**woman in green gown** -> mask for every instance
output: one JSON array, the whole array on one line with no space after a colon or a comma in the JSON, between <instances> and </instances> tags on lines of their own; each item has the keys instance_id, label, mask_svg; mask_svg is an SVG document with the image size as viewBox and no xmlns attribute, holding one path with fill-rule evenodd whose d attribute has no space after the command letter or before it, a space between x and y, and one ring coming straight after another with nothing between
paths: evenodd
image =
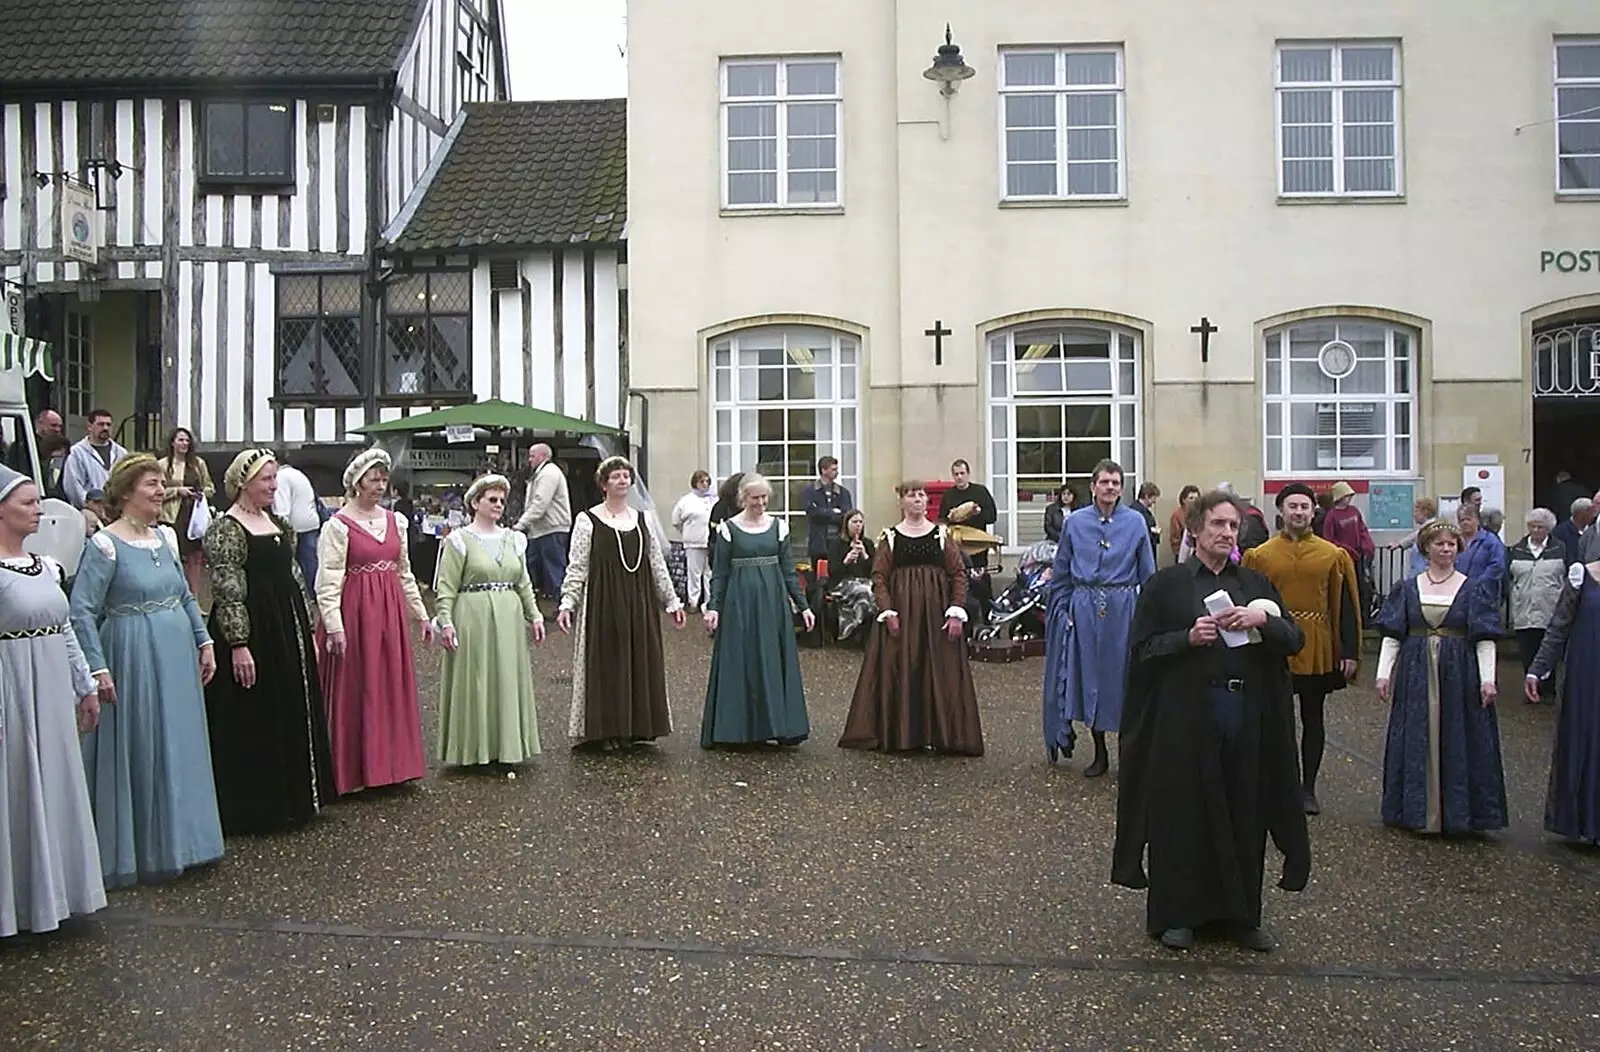
<instances>
[{"instance_id":1,"label":"woman in green gown","mask_svg":"<svg viewBox=\"0 0 1600 1052\"><path fill-rule=\"evenodd\" d=\"M771 488L762 476L750 472L741 479L738 498L742 511L718 525L710 598L703 621L715 638L701 731L701 746L766 743L793 747L810 736L792 614L799 609L809 633L815 620L800 588L789 548L787 522L766 513Z\"/></svg>"},{"instance_id":2,"label":"woman in green gown","mask_svg":"<svg viewBox=\"0 0 1600 1052\"><path fill-rule=\"evenodd\" d=\"M475 766L493 763L516 765L540 753L532 675L524 633L529 628L535 645L544 641L544 620L536 604L527 568L525 534L499 526L511 483L503 476L491 474L478 477L468 488L463 504L475 516L470 524L451 533L442 544L436 583L436 621L444 649L438 738L441 761L448 766Z\"/></svg>"}]
</instances>

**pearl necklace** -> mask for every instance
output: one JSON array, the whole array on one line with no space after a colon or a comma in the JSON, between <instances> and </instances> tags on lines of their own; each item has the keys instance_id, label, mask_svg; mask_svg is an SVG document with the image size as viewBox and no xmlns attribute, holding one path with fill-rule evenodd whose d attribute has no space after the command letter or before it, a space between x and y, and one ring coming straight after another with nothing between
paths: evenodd
<instances>
[{"instance_id":1,"label":"pearl necklace","mask_svg":"<svg viewBox=\"0 0 1600 1052\"><path fill-rule=\"evenodd\" d=\"M631 567L628 562L623 541L623 531L616 523L608 521L606 525L610 526L615 537L619 552L619 559L625 572L630 574L637 573L644 560L645 546L645 539L641 530L640 537L640 546L637 558ZM615 517L608 507L605 510L608 520Z\"/></svg>"}]
</instances>

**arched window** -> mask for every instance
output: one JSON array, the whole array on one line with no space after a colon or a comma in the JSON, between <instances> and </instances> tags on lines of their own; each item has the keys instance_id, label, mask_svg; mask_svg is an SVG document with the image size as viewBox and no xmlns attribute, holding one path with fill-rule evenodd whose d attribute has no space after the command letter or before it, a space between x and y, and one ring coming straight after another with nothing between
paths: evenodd
<instances>
[{"instance_id":1,"label":"arched window","mask_svg":"<svg viewBox=\"0 0 1600 1052\"><path fill-rule=\"evenodd\" d=\"M1141 347L1138 333L1117 327L1065 320L1029 324L993 333L988 339L990 482L1000 514L994 530L1010 545L1027 545L1043 538L1043 513L1063 482L1072 484L1082 503L1090 499L1089 474L1100 459L1115 458L1123 468L1126 500L1136 493L1142 471L1140 436Z\"/></svg>"},{"instance_id":2,"label":"arched window","mask_svg":"<svg viewBox=\"0 0 1600 1052\"><path fill-rule=\"evenodd\" d=\"M1268 331L1265 337L1264 436L1266 475L1283 477L1415 475L1417 333L1409 328L1371 319L1330 317L1297 322Z\"/></svg>"},{"instance_id":3,"label":"arched window","mask_svg":"<svg viewBox=\"0 0 1600 1052\"><path fill-rule=\"evenodd\" d=\"M769 478L773 490L768 511L788 518L794 546L803 551L806 531L801 491L817 477L816 461L827 454L839 459L839 480L859 503L858 338L846 333L814 327L778 326L740 330L711 340L713 471L718 482L736 471L756 471Z\"/></svg>"}]
</instances>

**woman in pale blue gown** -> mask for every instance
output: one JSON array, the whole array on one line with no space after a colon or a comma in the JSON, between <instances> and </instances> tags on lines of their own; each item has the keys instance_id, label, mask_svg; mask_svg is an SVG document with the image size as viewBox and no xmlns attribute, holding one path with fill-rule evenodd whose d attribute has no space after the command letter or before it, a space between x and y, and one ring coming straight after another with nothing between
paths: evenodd
<instances>
[{"instance_id":1,"label":"woman in pale blue gown","mask_svg":"<svg viewBox=\"0 0 1600 1052\"><path fill-rule=\"evenodd\" d=\"M153 457L139 453L116 463L104 488L107 506L115 521L94 535L86 546L71 600L72 622L96 680L102 707L98 728L84 739L84 765L97 828L106 888L161 881L223 856L223 840L215 793L202 688L215 671L213 647L183 573L177 540L170 527L157 526L165 490L160 467Z\"/></svg>"}]
</instances>

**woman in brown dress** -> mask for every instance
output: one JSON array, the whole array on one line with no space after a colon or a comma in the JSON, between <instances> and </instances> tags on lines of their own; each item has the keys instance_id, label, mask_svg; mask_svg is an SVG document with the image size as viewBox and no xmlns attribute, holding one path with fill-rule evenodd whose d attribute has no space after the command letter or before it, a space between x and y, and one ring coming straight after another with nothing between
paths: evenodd
<instances>
[{"instance_id":1,"label":"woman in brown dress","mask_svg":"<svg viewBox=\"0 0 1600 1052\"><path fill-rule=\"evenodd\" d=\"M605 752L646 742L671 734L659 609L664 606L680 630L686 618L668 570L661 545L643 515L627 503L635 469L625 458L612 457L602 462L595 475L605 500L574 517L567 570L562 586L556 624L564 632L576 630L573 661L573 698L568 730L575 747L597 746Z\"/></svg>"},{"instance_id":2,"label":"woman in brown dress","mask_svg":"<svg viewBox=\"0 0 1600 1052\"><path fill-rule=\"evenodd\" d=\"M943 526L927 519L928 496L923 482L905 481L897 487L903 519L881 535L874 558L872 578L875 599L880 612L870 638L840 745L844 747L894 752L926 749L975 757L983 753L982 734L972 676L963 637L967 575L960 550Z\"/></svg>"},{"instance_id":3,"label":"woman in brown dress","mask_svg":"<svg viewBox=\"0 0 1600 1052\"><path fill-rule=\"evenodd\" d=\"M199 599L202 593L203 554L201 540L190 537L190 521L198 504L209 503L215 494L215 488L206 463L197 450L191 433L187 428L177 427L168 435L168 455L156 461L162 470L165 491L160 522L171 527L177 538L184 572L192 594ZM202 511L208 524L211 518L208 508Z\"/></svg>"}]
</instances>

